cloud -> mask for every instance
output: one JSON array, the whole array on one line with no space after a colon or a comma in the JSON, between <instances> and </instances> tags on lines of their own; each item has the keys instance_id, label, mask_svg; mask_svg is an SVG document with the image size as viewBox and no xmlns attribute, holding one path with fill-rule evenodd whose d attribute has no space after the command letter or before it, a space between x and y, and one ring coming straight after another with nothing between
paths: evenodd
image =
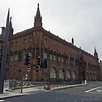
<instances>
[{"instance_id":1,"label":"cloud","mask_svg":"<svg viewBox=\"0 0 102 102\"><path fill-rule=\"evenodd\" d=\"M16 32L23 31L21 30L27 29L33 26L34 21L34 17L36 13L37 7L37 3L41 4L40 5L40 9L42 17L43 25L43 27L47 30L49 30L56 35L70 42L72 37L76 40L75 41L76 46L80 47L81 46L84 50L93 54L94 45L95 47L96 45L96 49L99 54L99 58L102 59L102 52L101 54L102 48L102 33L101 27L102 29L102 4L101 0L1 0L0 15L0 26L6 25L5 24L7 11L7 7L11 9L11 13L14 30Z\"/></svg>"}]
</instances>

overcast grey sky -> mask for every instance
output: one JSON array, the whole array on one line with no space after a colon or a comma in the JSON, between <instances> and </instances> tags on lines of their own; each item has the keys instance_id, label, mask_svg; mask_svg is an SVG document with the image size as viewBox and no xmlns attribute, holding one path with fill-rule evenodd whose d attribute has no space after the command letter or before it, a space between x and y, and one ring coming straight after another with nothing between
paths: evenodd
<instances>
[{"instance_id":1,"label":"overcast grey sky","mask_svg":"<svg viewBox=\"0 0 102 102\"><path fill-rule=\"evenodd\" d=\"M6 17L8 8L10 8L10 15L12 16L12 20L14 31L15 33L24 30L28 29L32 27L33 27L34 19L34 17L36 13L37 7L37 3L39 3L41 15L42 15L43 27L47 30L67 41L70 42L72 37L74 38L75 45L78 47L80 47L87 52L91 53L93 56L94 51L94 47L95 45L99 57L101 61L102 59L102 0L0 0L0 26L5 26L6 22Z\"/></svg>"}]
</instances>

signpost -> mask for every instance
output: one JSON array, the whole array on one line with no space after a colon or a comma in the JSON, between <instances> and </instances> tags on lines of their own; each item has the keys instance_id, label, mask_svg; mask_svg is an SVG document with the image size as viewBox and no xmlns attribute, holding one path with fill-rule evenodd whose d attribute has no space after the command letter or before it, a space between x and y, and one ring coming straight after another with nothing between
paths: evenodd
<instances>
[{"instance_id":1,"label":"signpost","mask_svg":"<svg viewBox=\"0 0 102 102\"><path fill-rule=\"evenodd\" d=\"M31 67L29 65L27 68L28 73L29 72L31 71Z\"/></svg>"},{"instance_id":2,"label":"signpost","mask_svg":"<svg viewBox=\"0 0 102 102\"><path fill-rule=\"evenodd\" d=\"M29 65L27 68L28 76L28 82L29 80L29 76L30 78L29 73L31 71L31 67Z\"/></svg>"}]
</instances>

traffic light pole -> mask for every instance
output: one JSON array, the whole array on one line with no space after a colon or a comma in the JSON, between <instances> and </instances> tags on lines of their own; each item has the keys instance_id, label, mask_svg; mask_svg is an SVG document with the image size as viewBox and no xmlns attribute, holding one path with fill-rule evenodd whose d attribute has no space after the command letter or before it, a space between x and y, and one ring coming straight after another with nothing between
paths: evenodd
<instances>
[{"instance_id":1,"label":"traffic light pole","mask_svg":"<svg viewBox=\"0 0 102 102\"><path fill-rule=\"evenodd\" d=\"M50 54L48 50L48 79L47 86L47 90L48 90L52 89L50 87Z\"/></svg>"},{"instance_id":2,"label":"traffic light pole","mask_svg":"<svg viewBox=\"0 0 102 102\"><path fill-rule=\"evenodd\" d=\"M6 30L4 38L3 52L2 60L1 69L0 83L0 94L3 94L4 84L4 79L6 66L7 52L7 45L9 33L9 18L10 14L10 10L9 8L6 22Z\"/></svg>"},{"instance_id":3,"label":"traffic light pole","mask_svg":"<svg viewBox=\"0 0 102 102\"><path fill-rule=\"evenodd\" d=\"M24 62L25 50L23 51L22 60L22 65L21 78L21 94L23 91L23 79L24 67Z\"/></svg>"},{"instance_id":4,"label":"traffic light pole","mask_svg":"<svg viewBox=\"0 0 102 102\"><path fill-rule=\"evenodd\" d=\"M44 80L44 69L46 68L42 68L42 80ZM44 64L44 57L42 61L43 61ZM44 84L45 86L45 83Z\"/></svg>"},{"instance_id":5,"label":"traffic light pole","mask_svg":"<svg viewBox=\"0 0 102 102\"><path fill-rule=\"evenodd\" d=\"M42 68L42 79L44 86L44 90L45 88L45 82L44 73L44 69L46 68ZM44 58L43 56L42 62L44 63Z\"/></svg>"}]
</instances>

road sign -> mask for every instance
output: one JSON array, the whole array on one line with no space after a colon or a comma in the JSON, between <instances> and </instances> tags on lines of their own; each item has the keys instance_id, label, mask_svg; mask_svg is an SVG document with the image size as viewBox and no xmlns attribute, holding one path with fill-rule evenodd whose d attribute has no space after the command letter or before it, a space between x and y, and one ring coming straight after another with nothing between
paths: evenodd
<instances>
[{"instance_id":1,"label":"road sign","mask_svg":"<svg viewBox=\"0 0 102 102\"><path fill-rule=\"evenodd\" d=\"M31 72L31 67L29 65L27 68L28 73L30 70Z\"/></svg>"}]
</instances>

